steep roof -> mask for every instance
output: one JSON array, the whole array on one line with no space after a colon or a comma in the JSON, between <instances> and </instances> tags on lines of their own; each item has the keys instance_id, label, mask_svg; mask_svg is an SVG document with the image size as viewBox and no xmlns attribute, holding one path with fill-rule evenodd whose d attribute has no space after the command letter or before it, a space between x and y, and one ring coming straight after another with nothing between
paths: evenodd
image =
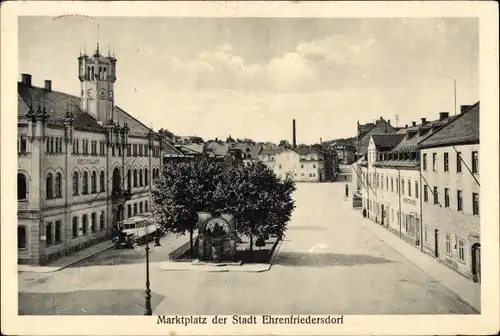
<instances>
[{"instance_id":1,"label":"steep roof","mask_svg":"<svg viewBox=\"0 0 500 336\"><path fill-rule=\"evenodd\" d=\"M183 153L177 149L172 145L166 142L165 141L164 151L163 151L165 155L182 155L185 153Z\"/></svg>"},{"instance_id":2,"label":"steep roof","mask_svg":"<svg viewBox=\"0 0 500 336\"><path fill-rule=\"evenodd\" d=\"M229 145L225 143L221 143L213 141L205 144L205 151L210 154L211 152L215 156L226 156L226 153L227 155L229 149Z\"/></svg>"},{"instance_id":3,"label":"steep roof","mask_svg":"<svg viewBox=\"0 0 500 336\"><path fill-rule=\"evenodd\" d=\"M275 155L284 151L284 149L280 148L262 148L261 152L258 154L263 155Z\"/></svg>"},{"instance_id":4,"label":"steep roof","mask_svg":"<svg viewBox=\"0 0 500 336\"><path fill-rule=\"evenodd\" d=\"M372 134L372 137L375 144L378 150L382 150L384 151L393 149L403 138L405 136L404 134L396 133L385 133L381 134Z\"/></svg>"},{"instance_id":5,"label":"steep roof","mask_svg":"<svg viewBox=\"0 0 500 336\"><path fill-rule=\"evenodd\" d=\"M104 133L106 129L98 123L92 116L85 112L80 108L81 98L76 96L52 90L48 91L43 88L26 85L18 81L18 117L23 118L29 110L29 105L36 109L40 106L45 108L49 116L48 125L52 127L64 127L64 120L68 111L73 113L75 118L74 122L74 126L76 130ZM115 113L116 119L123 123L126 119L130 130L128 135L135 136L148 136L150 129L131 115L119 107L115 106Z\"/></svg>"},{"instance_id":6,"label":"steep roof","mask_svg":"<svg viewBox=\"0 0 500 336\"><path fill-rule=\"evenodd\" d=\"M420 148L424 148L456 145L470 143L480 143L479 115L480 111L480 103L478 102L452 119L435 132L417 144Z\"/></svg>"},{"instance_id":7,"label":"steep roof","mask_svg":"<svg viewBox=\"0 0 500 336\"><path fill-rule=\"evenodd\" d=\"M456 116L451 116L444 119L436 120L413 126L407 128L406 127L396 133L405 135L403 139L394 147L393 151L405 152L418 150L418 143L426 138L432 134L441 127L453 119Z\"/></svg>"},{"instance_id":8,"label":"steep roof","mask_svg":"<svg viewBox=\"0 0 500 336\"><path fill-rule=\"evenodd\" d=\"M372 126L364 135L360 137L358 147L358 155L363 155L366 153L369 143L371 135L377 133L395 133L396 131L397 130L386 121L382 118L380 118L375 125Z\"/></svg>"},{"instance_id":9,"label":"steep roof","mask_svg":"<svg viewBox=\"0 0 500 336\"><path fill-rule=\"evenodd\" d=\"M243 143L237 143L232 147L234 148L242 151L242 153L246 154L250 154L252 159L256 159L261 151L263 146L259 145L255 145Z\"/></svg>"},{"instance_id":10,"label":"steep roof","mask_svg":"<svg viewBox=\"0 0 500 336\"><path fill-rule=\"evenodd\" d=\"M313 153L319 153L321 152L311 147L298 147L292 150L301 155L307 155Z\"/></svg>"}]
</instances>

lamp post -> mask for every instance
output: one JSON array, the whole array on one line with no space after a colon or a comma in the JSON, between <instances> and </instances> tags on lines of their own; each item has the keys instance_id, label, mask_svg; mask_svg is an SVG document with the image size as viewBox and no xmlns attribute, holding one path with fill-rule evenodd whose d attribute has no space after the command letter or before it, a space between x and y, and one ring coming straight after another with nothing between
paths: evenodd
<instances>
[{"instance_id":1,"label":"lamp post","mask_svg":"<svg viewBox=\"0 0 500 336\"><path fill-rule=\"evenodd\" d=\"M149 255L150 249L149 244L148 225L148 221L144 222L145 234L145 241L146 247L145 245L146 259L146 281L145 286L146 284L145 297L145 308L144 315L152 316L151 297L150 283L149 274ZM154 247L161 247L160 240L158 234L158 230L156 230L154 240ZM136 241L136 249L140 250L140 247Z\"/></svg>"}]
</instances>

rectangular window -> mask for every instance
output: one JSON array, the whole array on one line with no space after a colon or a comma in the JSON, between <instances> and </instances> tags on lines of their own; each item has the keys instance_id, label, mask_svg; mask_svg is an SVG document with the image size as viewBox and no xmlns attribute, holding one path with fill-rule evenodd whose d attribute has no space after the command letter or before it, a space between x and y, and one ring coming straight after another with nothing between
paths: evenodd
<instances>
[{"instance_id":1,"label":"rectangular window","mask_svg":"<svg viewBox=\"0 0 500 336\"><path fill-rule=\"evenodd\" d=\"M436 171L437 158L437 154L435 153L432 154L432 159L433 171Z\"/></svg>"},{"instance_id":2,"label":"rectangular window","mask_svg":"<svg viewBox=\"0 0 500 336\"><path fill-rule=\"evenodd\" d=\"M396 178L396 184L395 182L396 188L396 192L398 192L398 194L400 189L399 184L399 178Z\"/></svg>"},{"instance_id":3,"label":"rectangular window","mask_svg":"<svg viewBox=\"0 0 500 336\"><path fill-rule=\"evenodd\" d=\"M461 190L457 190L457 211L463 211L463 201L462 192Z\"/></svg>"},{"instance_id":4,"label":"rectangular window","mask_svg":"<svg viewBox=\"0 0 500 336\"><path fill-rule=\"evenodd\" d=\"M449 206L449 190L450 189L446 188L444 190L444 197L445 207L448 208Z\"/></svg>"},{"instance_id":5,"label":"rectangular window","mask_svg":"<svg viewBox=\"0 0 500 336\"><path fill-rule=\"evenodd\" d=\"M137 144L133 144L133 155L136 156L137 156Z\"/></svg>"},{"instance_id":6,"label":"rectangular window","mask_svg":"<svg viewBox=\"0 0 500 336\"><path fill-rule=\"evenodd\" d=\"M410 197L412 196L411 187L411 182L412 181L408 180L408 196Z\"/></svg>"},{"instance_id":7,"label":"rectangular window","mask_svg":"<svg viewBox=\"0 0 500 336\"><path fill-rule=\"evenodd\" d=\"M129 204L128 203L127 208L128 217L132 217L132 206L133 205Z\"/></svg>"},{"instance_id":8,"label":"rectangular window","mask_svg":"<svg viewBox=\"0 0 500 336\"><path fill-rule=\"evenodd\" d=\"M76 154L77 154L81 153L79 151L79 139L76 139Z\"/></svg>"},{"instance_id":9,"label":"rectangular window","mask_svg":"<svg viewBox=\"0 0 500 336\"><path fill-rule=\"evenodd\" d=\"M47 222L46 225L46 245L49 246L53 244L52 235L52 222Z\"/></svg>"},{"instance_id":10,"label":"rectangular window","mask_svg":"<svg viewBox=\"0 0 500 336\"><path fill-rule=\"evenodd\" d=\"M428 226L424 226L424 243L428 243Z\"/></svg>"},{"instance_id":11,"label":"rectangular window","mask_svg":"<svg viewBox=\"0 0 500 336\"><path fill-rule=\"evenodd\" d=\"M473 204L472 205L473 211L473 215L478 215L480 214L479 205L479 194L477 193L472 193L472 200Z\"/></svg>"},{"instance_id":12,"label":"rectangular window","mask_svg":"<svg viewBox=\"0 0 500 336\"><path fill-rule=\"evenodd\" d=\"M72 220L72 234L73 238L79 237L78 236L78 217L73 217Z\"/></svg>"},{"instance_id":13,"label":"rectangular window","mask_svg":"<svg viewBox=\"0 0 500 336\"><path fill-rule=\"evenodd\" d=\"M61 226L61 222L62 221L59 220L55 221L55 243L57 244L61 243L61 230L62 230Z\"/></svg>"},{"instance_id":14,"label":"rectangular window","mask_svg":"<svg viewBox=\"0 0 500 336\"><path fill-rule=\"evenodd\" d=\"M419 183L417 182L415 182L415 196L418 200L419 196Z\"/></svg>"},{"instance_id":15,"label":"rectangular window","mask_svg":"<svg viewBox=\"0 0 500 336\"><path fill-rule=\"evenodd\" d=\"M404 179L401 179L401 193L403 196L405 192L404 187L404 181L405 183Z\"/></svg>"},{"instance_id":16,"label":"rectangular window","mask_svg":"<svg viewBox=\"0 0 500 336\"><path fill-rule=\"evenodd\" d=\"M91 214L91 232L94 233L96 232L97 220L97 215L95 212Z\"/></svg>"},{"instance_id":17,"label":"rectangular window","mask_svg":"<svg viewBox=\"0 0 500 336\"><path fill-rule=\"evenodd\" d=\"M18 226L18 230L17 228L18 234L17 238L18 240L18 249L22 249L26 248L26 227L24 226Z\"/></svg>"},{"instance_id":18,"label":"rectangular window","mask_svg":"<svg viewBox=\"0 0 500 336\"><path fill-rule=\"evenodd\" d=\"M426 184L424 187L424 202L428 202L428 187Z\"/></svg>"},{"instance_id":19,"label":"rectangular window","mask_svg":"<svg viewBox=\"0 0 500 336\"><path fill-rule=\"evenodd\" d=\"M88 215L86 214L85 213L82 217L82 232L84 235L87 234L88 222Z\"/></svg>"},{"instance_id":20,"label":"rectangular window","mask_svg":"<svg viewBox=\"0 0 500 336\"><path fill-rule=\"evenodd\" d=\"M20 153L26 153L27 151L27 145L26 136L22 135L20 139Z\"/></svg>"},{"instance_id":21,"label":"rectangular window","mask_svg":"<svg viewBox=\"0 0 500 336\"><path fill-rule=\"evenodd\" d=\"M143 202L140 202L139 207L139 213L141 213L142 215L143 211Z\"/></svg>"},{"instance_id":22,"label":"rectangular window","mask_svg":"<svg viewBox=\"0 0 500 336\"><path fill-rule=\"evenodd\" d=\"M435 205L439 204L438 189L439 188L435 186L433 191L434 203Z\"/></svg>"},{"instance_id":23,"label":"rectangular window","mask_svg":"<svg viewBox=\"0 0 500 336\"><path fill-rule=\"evenodd\" d=\"M395 191L394 190L394 182L393 184L394 181L392 177L391 178L390 182L391 180L391 192Z\"/></svg>"},{"instance_id":24,"label":"rectangular window","mask_svg":"<svg viewBox=\"0 0 500 336\"><path fill-rule=\"evenodd\" d=\"M46 153L50 153L50 138L46 138Z\"/></svg>"},{"instance_id":25,"label":"rectangular window","mask_svg":"<svg viewBox=\"0 0 500 336\"><path fill-rule=\"evenodd\" d=\"M448 172L449 170L449 157L447 152L445 152L444 155L444 172Z\"/></svg>"},{"instance_id":26,"label":"rectangular window","mask_svg":"<svg viewBox=\"0 0 500 336\"><path fill-rule=\"evenodd\" d=\"M445 251L447 255L451 256L451 236L448 234L446 234L445 239Z\"/></svg>"},{"instance_id":27,"label":"rectangular window","mask_svg":"<svg viewBox=\"0 0 500 336\"><path fill-rule=\"evenodd\" d=\"M105 215L104 211L101 211L100 214L100 230L104 230L105 226Z\"/></svg>"},{"instance_id":28,"label":"rectangular window","mask_svg":"<svg viewBox=\"0 0 500 336\"><path fill-rule=\"evenodd\" d=\"M313 168L316 168L316 164L313 164Z\"/></svg>"},{"instance_id":29,"label":"rectangular window","mask_svg":"<svg viewBox=\"0 0 500 336\"><path fill-rule=\"evenodd\" d=\"M472 173L474 174L478 174L479 172L479 168L478 153L477 151L473 151L472 154Z\"/></svg>"},{"instance_id":30,"label":"rectangular window","mask_svg":"<svg viewBox=\"0 0 500 336\"><path fill-rule=\"evenodd\" d=\"M134 209L134 217L137 213L137 203L134 203L133 207Z\"/></svg>"},{"instance_id":31,"label":"rectangular window","mask_svg":"<svg viewBox=\"0 0 500 336\"><path fill-rule=\"evenodd\" d=\"M456 169L457 173L461 173L462 171L462 167L461 152L457 152L456 155Z\"/></svg>"},{"instance_id":32,"label":"rectangular window","mask_svg":"<svg viewBox=\"0 0 500 336\"><path fill-rule=\"evenodd\" d=\"M422 170L425 171L427 170L427 154L425 153L423 154L422 165Z\"/></svg>"},{"instance_id":33,"label":"rectangular window","mask_svg":"<svg viewBox=\"0 0 500 336\"><path fill-rule=\"evenodd\" d=\"M145 211L146 213L149 212L148 201L145 201L144 205L145 203Z\"/></svg>"},{"instance_id":34,"label":"rectangular window","mask_svg":"<svg viewBox=\"0 0 500 336\"><path fill-rule=\"evenodd\" d=\"M463 262L465 262L465 241L461 239L458 239L458 259Z\"/></svg>"},{"instance_id":35,"label":"rectangular window","mask_svg":"<svg viewBox=\"0 0 500 336\"><path fill-rule=\"evenodd\" d=\"M384 177L382 174L380 181L381 182L380 185L381 189L385 188L384 187Z\"/></svg>"}]
</instances>

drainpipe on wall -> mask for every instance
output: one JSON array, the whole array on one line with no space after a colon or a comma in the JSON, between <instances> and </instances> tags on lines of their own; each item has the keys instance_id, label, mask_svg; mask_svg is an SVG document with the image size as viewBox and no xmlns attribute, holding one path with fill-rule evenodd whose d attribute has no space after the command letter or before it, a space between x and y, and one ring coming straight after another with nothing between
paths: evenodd
<instances>
[{"instance_id":1,"label":"drainpipe on wall","mask_svg":"<svg viewBox=\"0 0 500 336\"><path fill-rule=\"evenodd\" d=\"M401 239L402 237L402 222L401 203L401 181L400 168L398 168L398 189L399 207L399 214L398 218L399 224L399 235Z\"/></svg>"},{"instance_id":2,"label":"drainpipe on wall","mask_svg":"<svg viewBox=\"0 0 500 336\"><path fill-rule=\"evenodd\" d=\"M419 194L420 206L420 248L423 253L423 243L424 245L423 236L424 225L423 220L423 213L422 192L422 178L421 165L419 162L419 175L420 179L419 190L420 196Z\"/></svg>"}]
</instances>

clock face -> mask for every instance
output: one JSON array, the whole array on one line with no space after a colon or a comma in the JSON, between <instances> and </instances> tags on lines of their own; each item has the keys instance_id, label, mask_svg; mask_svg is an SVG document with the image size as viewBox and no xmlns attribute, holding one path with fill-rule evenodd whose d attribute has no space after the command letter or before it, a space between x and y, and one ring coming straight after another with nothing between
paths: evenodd
<instances>
[{"instance_id":1,"label":"clock face","mask_svg":"<svg viewBox=\"0 0 500 336\"><path fill-rule=\"evenodd\" d=\"M94 90L91 88L87 90L87 96L91 99L95 98L94 97Z\"/></svg>"},{"instance_id":2,"label":"clock face","mask_svg":"<svg viewBox=\"0 0 500 336\"><path fill-rule=\"evenodd\" d=\"M99 92L99 97L102 99L106 98L107 94L106 90L104 89L100 89Z\"/></svg>"}]
</instances>

